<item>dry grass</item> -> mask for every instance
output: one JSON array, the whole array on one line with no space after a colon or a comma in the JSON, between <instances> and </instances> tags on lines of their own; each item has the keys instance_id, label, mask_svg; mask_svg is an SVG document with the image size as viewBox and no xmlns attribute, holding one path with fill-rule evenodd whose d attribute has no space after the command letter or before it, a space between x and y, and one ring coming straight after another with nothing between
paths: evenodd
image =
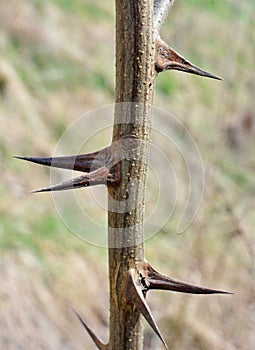
<instances>
[{"instance_id":1,"label":"dry grass","mask_svg":"<svg viewBox=\"0 0 255 350\"><path fill-rule=\"evenodd\" d=\"M1 262L0 275L0 349L92 349L91 342L68 307L75 307L103 338L107 339L108 298L106 262L106 251L83 243L71 235L58 218L49 195L28 196L27 191L49 183L49 170L12 160L13 154L50 155L63 131L80 115L96 107L114 102L114 28L113 1L85 0L68 1L13 0L0 4L0 150L1 154L0 215ZM155 103L176 115L189 129L197 143L205 163L206 183L202 207L195 221L183 235L175 234L181 206L177 208L171 220L146 246L147 258L161 271L185 280L235 292L235 296L187 296L163 293L152 293L148 299L163 332L173 349L253 350L254 346L254 256L255 252L254 231L254 176L255 116L253 104L254 94L254 57L255 33L253 24L254 6L252 0L240 3L233 0L202 1L194 0L188 3L177 0L171 19L164 29L164 38L180 52L210 71L224 77L221 83L171 72L159 75ZM146 349L161 349L161 344L146 327Z\"/></svg>"}]
</instances>

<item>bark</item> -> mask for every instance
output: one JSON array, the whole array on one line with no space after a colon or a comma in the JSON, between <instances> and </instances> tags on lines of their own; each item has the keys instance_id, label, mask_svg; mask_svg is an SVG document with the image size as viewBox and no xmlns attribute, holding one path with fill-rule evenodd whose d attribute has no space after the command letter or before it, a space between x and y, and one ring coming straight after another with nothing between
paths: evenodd
<instances>
[{"instance_id":1,"label":"bark","mask_svg":"<svg viewBox=\"0 0 255 350\"><path fill-rule=\"evenodd\" d=\"M141 350L143 346L143 329L140 317L140 313L134 303L127 300L124 293L128 278L128 271L132 268L136 269L138 264L144 260L144 234L143 230L146 176L151 128L151 115L150 110L153 100L155 74L154 61L153 12L152 1L136 0L116 0L116 102L112 146L117 148L120 143L125 139L129 140L127 152L123 152L120 174L121 181L115 186L108 186L109 261L110 297L110 332L109 349L114 350L126 349Z\"/></svg>"}]
</instances>

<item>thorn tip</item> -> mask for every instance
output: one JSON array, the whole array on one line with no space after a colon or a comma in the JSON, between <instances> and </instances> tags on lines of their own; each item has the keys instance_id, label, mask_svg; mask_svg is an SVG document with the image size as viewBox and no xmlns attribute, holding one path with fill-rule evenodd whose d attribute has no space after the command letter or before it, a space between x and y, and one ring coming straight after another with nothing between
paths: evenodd
<instances>
[{"instance_id":1,"label":"thorn tip","mask_svg":"<svg viewBox=\"0 0 255 350\"><path fill-rule=\"evenodd\" d=\"M98 348L100 350L108 350L108 344L104 344L96 335L94 332L88 325L84 320L79 314L77 311L72 308L71 308L73 312L77 317L90 336L93 341Z\"/></svg>"}]
</instances>

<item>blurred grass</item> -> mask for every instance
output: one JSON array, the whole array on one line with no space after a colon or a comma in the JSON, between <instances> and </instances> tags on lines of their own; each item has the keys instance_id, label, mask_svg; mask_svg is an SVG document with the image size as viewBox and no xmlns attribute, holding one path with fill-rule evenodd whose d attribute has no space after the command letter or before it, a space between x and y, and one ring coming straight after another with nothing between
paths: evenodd
<instances>
[{"instance_id":1,"label":"blurred grass","mask_svg":"<svg viewBox=\"0 0 255 350\"><path fill-rule=\"evenodd\" d=\"M67 349L91 349L91 342L66 309L75 303L105 339L107 332L107 282L106 251L82 242L68 231L58 216L50 195L27 195L28 190L48 185L50 170L13 159L11 155L51 155L61 135L78 116L96 107L111 103L114 99L114 1L12 0L0 4L0 153L1 157L0 212L1 289L0 294L0 341L4 349L62 348L64 343ZM202 298L161 293L150 295L149 300L167 341L176 349L230 349L252 350L255 342L253 331L255 306L254 301L254 167L255 125L254 102L254 50L255 46L254 5L252 1L240 2L233 0L210 1L194 0L188 2L179 0L175 5L162 34L163 38L192 62L224 78L224 82L212 81L175 72L166 72L158 76L155 104L171 112L188 127L198 146L205 164L206 184L201 210L193 223L182 236L175 233L185 198L181 198L173 216L167 225L146 244L146 256L157 268L178 278L218 288L224 288L237 292L233 298L217 297ZM146 327L147 348L160 349L161 345ZM94 210L89 198L84 191L84 201ZM103 139L87 146L96 149ZM12 337L14 323L16 338ZM87 233L96 236L96 231Z\"/></svg>"}]
</instances>

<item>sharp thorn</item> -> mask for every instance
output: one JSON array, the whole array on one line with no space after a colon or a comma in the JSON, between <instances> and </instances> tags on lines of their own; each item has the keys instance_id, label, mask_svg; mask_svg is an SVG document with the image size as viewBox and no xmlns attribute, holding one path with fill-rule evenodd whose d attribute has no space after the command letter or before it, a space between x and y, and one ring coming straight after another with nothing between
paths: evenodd
<instances>
[{"instance_id":1,"label":"sharp thorn","mask_svg":"<svg viewBox=\"0 0 255 350\"><path fill-rule=\"evenodd\" d=\"M101 152L95 152L90 154L70 156L44 158L36 157L14 156L14 158L23 160L27 161L46 166L64 169L68 169L85 172L90 172L91 169L94 170L104 165L104 161L101 154L102 150Z\"/></svg>"},{"instance_id":2,"label":"sharp thorn","mask_svg":"<svg viewBox=\"0 0 255 350\"><path fill-rule=\"evenodd\" d=\"M166 349L168 349L168 347L154 319L150 309L145 299L141 286L136 283L135 278L135 271L134 269L130 269L128 273L127 284L126 293L126 297L128 301L134 303L134 304L138 310L143 316L148 323L160 339Z\"/></svg>"},{"instance_id":3,"label":"sharp thorn","mask_svg":"<svg viewBox=\"0 0 255 350\"><path fill-rule=\"evenodd\" d=\"M72 309L72 310L77 317L88 333L93 341L94 341L95 345L97 346L99 350L108 350L108 344L104 344L95 334L93 331L87 324L83 319L78 313L76 310Z\"/></svg>"},{"instance_id":4,"label":"sharp thorn","mask_svg":"<svg viewBox=\"0 0 255 350\"><path fill-rule=\"evenodd\" d=\"M104 167L102 167L90 173L87 173L81 176L55 185L39 189L33 191L30 193L36 193L47 192L60 191L79 188L84 187L92 186L102 184L106 185L108 181L109 182L114 182L114 178L112 176L109 172L108 168Z\"/></svg>"},{"instance_id":5,"label":"sharp thorn","mask_svg":"<svg viewBox=\"0 0 255 350\"><path fill-rule=\"evenodd\" d=\"M76 188L85 187L89 186L89 180L87 175L83 176L81 176L74 179L69 180L55 185L31 191L31 193L35 193L48 192L60 191L72 189Z\"/></svg>"},{"instance_id":6,"label":"sharp thorn","mask_svg":"<svg viewBox=\"0 0 255 350\"><path fill-rule=\"evenodd\" d=\"M161 72L167 70L176 70L185 72L197 75L214 79L218 80L222 80L222 78L205 71L191 63L179 54L174 50L167 44L162 40L158 38L156 42L157 44L157 54L156 71Z\"/></svg>"},{"instance_id":7,"label":"sharp thorn","mask_svg":"<svg viewBox=\"0 0 255 350\"><path fill-rule=\"evenodd\" d=\"M144 279L145 290L166 290L185 293L194 294L233 294L233 293L225 291L206 288L184 282L167 276L161 274L154 269L148 262L144 262L142 268L144 272L140 273L145 276Z\"/></svg>"}]
</instances>

